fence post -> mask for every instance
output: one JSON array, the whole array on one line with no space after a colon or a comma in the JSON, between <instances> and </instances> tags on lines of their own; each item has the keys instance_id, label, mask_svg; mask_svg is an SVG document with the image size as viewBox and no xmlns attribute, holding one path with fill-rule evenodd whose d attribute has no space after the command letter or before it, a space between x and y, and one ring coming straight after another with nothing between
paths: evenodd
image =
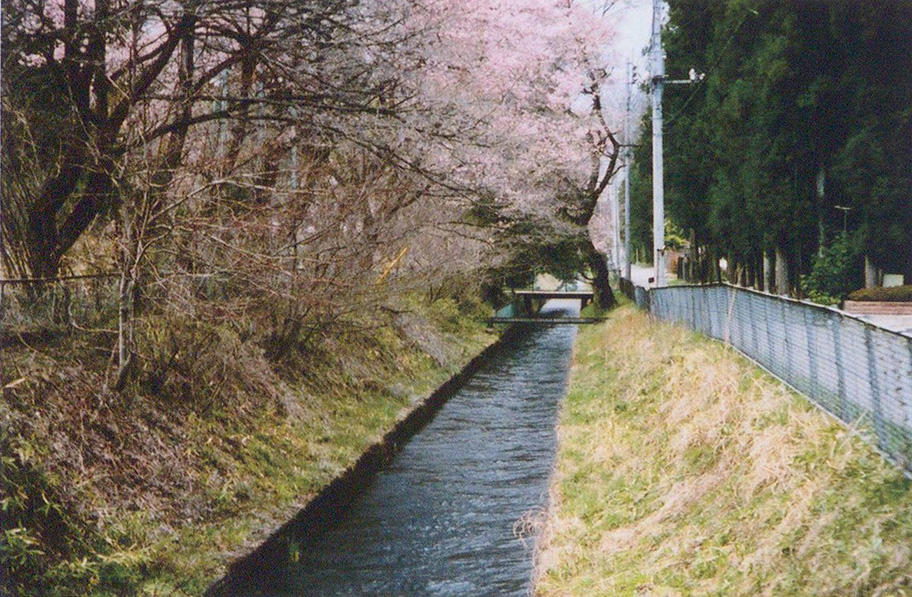
<instances>
[{"instance_id":1,"label":"fence post","mask_svg":"<svg viewBox=\"0 0 912 597\"><path fill-rule=\"evenodd\" d=\"M912 391L906 396L906 402L900 405L904 407L903 412L903 420L905 424L905 428L909 431L909 435L912 435ZM911 385L912 383L912 340L907 340L906 343L908 349L910 360L909 376L908 379ZM908 457L909 463L909 467L912 467L912 437L907 437L906 441L909 446L909 452Z\"/></svg>"},{"instance_id":2,"label":"fence post","mask_svg":"<svg viewBox=\"0 0 912 597\"><path fill-rule=\"evenodd\" d=\"M744 344L744 329L741 321L738 315L742 298L746 291L742 289L744 287L740 286L732 289L733 297L730 307L729 317L731 330L730 335L730 343L734 346L740 346Z\"/></svg>"},{"instance_id":3,"label":"fence post","mask_svg":"<svg viewBox=\"0 0 912 597\"><path fill-rule=\"evenodd\" d=\"M770 312L773 299L771 295L764 297L763 304L763 320L765 324L765 349L767 357L767 367L771 370L775 370L775 366L776 356L771 325L772 316Z\"/></svg>"},{"instance_id":4,"label":"fence post","mask_svg":"<svg viewBox=\"0 0 912 597\"><path fill-rule=\"evenodd\" d=\"M698 319L698 313L696 305L696 293L692 291L689 292L690 298L690 307L689 320L690 324L693 329L700 329L697 323Z\"/></svg>"},{"instance_id":5,"label":"fence post","mask_svg":"<svg viewBox=\"0 0 912 597\"><path fill-rule=\"evenodd\" d=\"M906 398L910 401L905 404L906 410L904 414L904 417L910 425L906 426L912 431L912 420L909 420L909 417L912 416L912 390ZM912 383L912 340L907 340L906 342L910 358L909 379Z\"/></svg>"},{"instance_id":6,"label":"fence post","mask_svg":"<svg viewBox=\"0 0 912 597\"><path fill-rule=\"evenodd\" d=\"M713 287L702 295L704 306L704 312L707 320L706 331L707 335L714 338L718 338L715 332L715 324L718 318L718 309L713 307L713 303L719 301L712 298L715 297L719 294L718 289L725 288L720 286Z\"/></svg>"},{"instance_id":7,"label":"fence post","mask_svg":"<svg viewBox=\"0 0 912 597\"><path fill-rule=\"evenodd\" d=\"M714 338L721 338L720 331L724 315L724 306L726 302L724 296L727 291L727 287L717 284L707 296L706 300L707 304L707 312L709 315L709 335Z\"/></svg>"},{"instance_id":8,"label":"fence post","mask_svg":"<svg viewBox=\"0 0 912 597\"><path fill-rule=\"evenodd\" d=\"M778 301L780 305L781 316L783 328L783 341L785 349L785 355L784 372L787 381L793 385L794 377L792 374L792 355L791 344L789 340L789 333L786 313L787 305L785 300L779 297Z\"/></svg>"},{"instance_id":9,"label":"fence post","mask_svg":"<svg viewBox=\"0 0 912 597\"><path fill-rule=\"evenodd\" d=\"M843 354L841 342L841 329L844 320L842 316L838 318L833 318L833 335L837 372L837 384L839 400L839 406L843 420L849 423L851 418L848 407L845 378Z\"/></svg>"},{"instance_id":10,"label":"fence post","mask_svg":"<svg viewBox=\"0 0 912 597\"><path fill-rule=\"evenodd\" d=\"M726 289L729 296L728 304L726 310L723 331L723 340L725 344L733 344L733 328L732 324L734 307L737 297L737 289L727 285Z\"/></svg>"},{"instance_id":11,"label":"fence post","mask_svg":"<svg viewBox=\"0 0 912 597\"><path fill-rule=\"evenodd\" d=\"M754 307L754 303L757 299L757 295L752 292L746 294L747 302L747 313L749 322L752 348L752 352L751 356L755 359L759 360L760 356L759 352L758 333L757 326L755 322Z\"/></svg>"},{"instance_id":12,"label":"fence post","mask_svg":"<svg viewBox=\"0 0 912 597\"><path fill-rule=\"evenodd\" d=\"M882 412L880 400L880 390L876 372L876 365L872 334L871 327L865 323L864 331L868 365L868 372L874 418L875 431L878 439L878 446L885 451L889 451L889 447L887 446Z\"/></svg>"},{"instance_id":13,"label":"fence post","mask_svg":"<svg viewBox=\"0 0 912 597\"><path fill-rule=\"evenodd\" d=\"M816 317L816 312L811 313L811 307L804 308L804 317L806 332L806 340L808 356L810 389L812 397L815 393L819 395L817 391L818 385L818 374L817 357L815 348L816 344L816 334L814 321Z\"/></svg>"}]
</instances>

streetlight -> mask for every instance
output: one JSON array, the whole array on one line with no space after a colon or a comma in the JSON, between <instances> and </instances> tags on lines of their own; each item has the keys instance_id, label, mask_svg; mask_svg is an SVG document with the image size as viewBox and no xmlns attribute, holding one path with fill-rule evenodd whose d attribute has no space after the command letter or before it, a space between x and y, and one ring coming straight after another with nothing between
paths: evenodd
<instances>
[{"instance_id":1,"label":"streetlight","mask_svg":"<svg viewBox=\"0 0 912 597\"><path fill-rule=\"evenodd\" d=\"M848 206L834 205L833 207L838 210L842 211L843 215L844 225L844 234L847 233L847 213L855 208Z\"/></svg>"}]
</instances>

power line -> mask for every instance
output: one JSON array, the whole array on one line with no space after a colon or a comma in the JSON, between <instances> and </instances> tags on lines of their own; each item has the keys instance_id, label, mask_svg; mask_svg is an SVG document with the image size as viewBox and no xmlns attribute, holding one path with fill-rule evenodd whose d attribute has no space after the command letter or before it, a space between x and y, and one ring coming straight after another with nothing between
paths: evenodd
<instances>
[{"instance_id":1,"label":"power line","mask_svg":"<svg viewBox=\"0 0 912 597\"><path fill-rule=\"evenodd\" d=\"M731 32L722 49L716 57L712 65L707 68L704 74L708 77L710 73L719 66L735 36L743 25L744 25L751 14L749 12ZM693 99L701 89L700 84L708 79L705 78L700 80L683 104L671 117L667 119L667 125L671 126L682 114Z\"/></svg>"}]
</instances>

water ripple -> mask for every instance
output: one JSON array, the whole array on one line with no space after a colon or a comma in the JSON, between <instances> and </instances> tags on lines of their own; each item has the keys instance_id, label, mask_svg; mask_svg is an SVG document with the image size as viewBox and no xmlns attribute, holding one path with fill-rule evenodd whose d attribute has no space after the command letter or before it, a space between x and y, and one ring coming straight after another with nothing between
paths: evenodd
<instances>
[{"instance_id":1,"label":"water ripple","mask_svg":"<svg viewBox=\"0 0 912 597\"><path fill-rule=\"evenodd\" d=\"M576 326L542 327L517 341L515 348L497 355L457 392L424 430L414 437L377 477L336 525L287 561L273 563L273 569L264 572L256 594L281 596L410 595L460 596L473 595L524 595L529 593L534 541L516 536L515 527L525 514L545 506L548 478L554 458L556 413L565 386ZM577 315L576 301L551 301L545 309Z\"/></svg>"}]
</instances>

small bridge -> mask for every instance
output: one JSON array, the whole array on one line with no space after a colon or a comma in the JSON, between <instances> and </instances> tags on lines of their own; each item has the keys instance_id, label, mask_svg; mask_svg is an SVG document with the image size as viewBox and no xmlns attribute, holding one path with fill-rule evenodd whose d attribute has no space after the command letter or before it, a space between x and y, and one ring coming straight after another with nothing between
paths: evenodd
<instances>
[{"instance_id":1,"label":"small bridge","mask_svg":"<svg viewBox=\"0 0 912 597\"><path fill-rule=\"evenodd\" d=\"M580 291L558 290L549 291L543 290L518 290L513 292L517 298L522 299L526 308L526 312L533 312L533 307L535 303L539 303L539 307L546 301L552 299L576 299L581 301L581 309L586 307L594 298L593 291Z\"/></svg>"},{"instance_id":2,"label":"small bridge","mask_svg":"<svg viewBox=\"0 0 912 597\"><path fill-rule=\"evenodd\" d=\"M601 322L605 318L589 317L539 317L535 315L548 299L563 299L580 300L582 309L595 299L592 291L560 290L517 290L512 293L518 301L522 301L522 313L527 315L519 316L494 317L487 320L489 324L535 323L545 325L580 324L589 324Z\"/></svg>"},{"instance_id":3,"label":"small bridge","mask_svg":"<svg viewBox=\"0 0 912 597\"><path fill-rule=\"evenodd\" d=\"M602 322L606 318L580 318L560 317L556 318L542 317L494 317L487 320L488 324L504 324L527 323L533 323L541 325L559 325L582 324L593 324Z\"/></svg>"}]
</instances>

